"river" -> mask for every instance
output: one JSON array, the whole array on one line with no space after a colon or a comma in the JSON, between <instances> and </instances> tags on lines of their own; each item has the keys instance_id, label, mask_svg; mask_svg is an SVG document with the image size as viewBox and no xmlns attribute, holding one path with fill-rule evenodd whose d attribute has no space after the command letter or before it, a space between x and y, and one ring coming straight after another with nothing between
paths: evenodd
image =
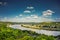
<instances>
[{"instance_id":1,"label":"river","mask_svg":"<svg viewBox=\"0 0 60 40\"><path fill-rule=\"evenodd\" d=\"M35 32L39 34L51 35L56 36L60 35L60 31L55 31L43 30L35 29L23 27L20 25L14 24L16 25L10 25L9 27L16 29L25 30L31 31L30 30Z\"/></svg>"}]
</instances>

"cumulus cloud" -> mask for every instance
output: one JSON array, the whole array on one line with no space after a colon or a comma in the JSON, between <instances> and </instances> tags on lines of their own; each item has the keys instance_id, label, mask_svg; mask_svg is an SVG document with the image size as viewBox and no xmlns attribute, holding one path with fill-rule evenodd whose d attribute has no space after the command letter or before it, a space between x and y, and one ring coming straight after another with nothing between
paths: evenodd
<instances>
[{"instance_id":1,"label":"cumulus cloud","mask_svg":"<svg viewBox=\"0 0 60 40\"><path fill-rule=\"evenodd\" d=\"M1 5L3 3L1 2L0 2Z\"/></svg>"},{"instance_id":2,"label":"cumulus cloud","mask_svg":"<svg viewBox=\"0 0 60 40\"><path fill-rule=\"evenodd\" d=\"M18 18L18 16L15 17Z\"/></svg>"},{"instance_id":3,"label":"cumulus cloud","mask_svg":"<svg viewBox=\"0 0 60 40\"><path fill-rule=\"evenodd\" d=\"M34 7L30 6L31 7L27 7L27 9L34 9Z\"/></svg>"},{"instance_id":4,"label":"cumulus cloud","mask_svg":"<svg viewBox=\"0 0 60 40\"><path fill-rule=\"evenodd\" d=\"M43 16L52 16L52 15L54 12L50 10L45 10L47 11L43 11Z\"/></svg>"},{"instance_id":5,"label":"cumulus cloud","mask_svg":"<svg viewBox=\"0 0 60 40\"><path fill-rule=\"evenodd\" d=\"M24 16L21 14L17 16L16 16L13 18L8 18L8 20L5 16L2 20L2 21L6 21L15 22L51 22L55 21L55 20L51 18L43 17L44 16L51 16L54 12L50 10L45 10L47 11L43 11L43 16L39 16L35 14L31 14L30 16ZM31 13L31 11L27 10L25 10L24 13ZM21 17L22 16L24 17Z\"/></svg>"},{"instance_id":6,"label":"cumulus cloud","mask_svg":"<svg viewBox=\"0 0 60 40\"><path fill-rule=\"evenodd\" d=\"M19 16L23 16L21 13Z\"/></svg>"},{"instance_id":7,"label":"cumulus cloud","mask_svg":"<svg viewBox=\"0 0 60 40\"><path fill-rule=\"evenodd\" d=\"M32 15L25 17L31 19L32 18L33 19L37 19L39 17L36 15Z\"/></svg>"},{"instance_id":8,"label":"cumulus cloud","mask_svg":"<svg viewBox=\"0 0 60 40\"><path fill-rule=\"evenodd\" d=\"M34 13L35 11L34 7L30 6L28 6L24 12L25 13Z\"/></svg>"},{"instance_id":9,"label":"cumulus cloud","mask_svg":"<svg viewBox=\"0 0 60 40\"><path fill-rule=\"evenodd\" d=\"M0 5L3 6L7 4L7 2L0 2Z\"/></svg>"},{"instance_id":10,"label":"cumulus cloud","mask_svg":"<svg viewBox=\"0 0 60 40\"><path fill-rule=\"evenodd\" d=\"M32 17L28 16L29 17L25 17L29 19Z\"/></svg>"},{"instance_id":11,"label":"cumulus cloud","mask_svg":"<svg viewBox=\"0 0 60 40\"><path fill-rule=\"evenodd\" d=\"M38 18L38 15L31 15L32 18Z\"/></svg>"},{"instance_id":12,"label":"cumulus cloud","mask_svg":"<svg viewBox=\"0 0 60 40\"><path fill-rule=\"evenodd\" d=\"M33 18L38 18L38 16L34 16Z\"/></svg>"},{"instance_id":13,"label":"cumulus cloud","mask_svg":"<svg viewBox=\"0 0 60 40\"><path fill-rule=\"evenodd\" d=\"M2 3L5 5L8 3L6 2Z\"/></svg>"},{"instance_id":14,"label":"cumulus cloud","mask_svg":"<svg viewBox=\"0 0 60 40\"><path fill-rule=\"evenodd\" d=\"M31 13L31 11L27 10L25 10L24 13Z\"/></svg>"},{"instance_id":15,"label":"cumulus cloud","mask_svg":"<svg viewBox=\"0 0 60 40\"><path fill-rule=\"evenodd\" d=\"M1 21L5 21L9 22L7 21L12 22L46 22L55 21L52 19L46 18L33 16L34 17L30 16L25 16L27 17L23 17L21 18L19 17L15 18L17 17L11 18L6 19L8 18L1 19L3 20Z\"/></svg>"}]
</instances>

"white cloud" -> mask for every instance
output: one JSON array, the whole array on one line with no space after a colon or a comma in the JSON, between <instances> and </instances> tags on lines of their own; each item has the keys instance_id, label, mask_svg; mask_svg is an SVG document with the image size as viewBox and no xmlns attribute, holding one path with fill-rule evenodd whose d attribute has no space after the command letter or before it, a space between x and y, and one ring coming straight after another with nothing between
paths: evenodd
<instances>
[{"instance_id":1,"label":"white cloud","mask_svg":"<svg viewBox=\"0 0 60 40\"><path fill-rule=\"evenodd\" d=\"M4 17L4 19L7 19L7 17Z\"/></svg>"},{"instance_id":2,"label":"white cloud","mask_svg":"<svg viewBox=\"0 0 60 40\"><path fill-rule=\"evenodd\" d=\"M55 20L56 22L60 22L60 18L56 18Z\"/></svg>"},{"instance_id":3,"label":"white cloud","mask_svg":"<svg viewBox=\"0 0 60 40\"><path fill-rule=\"evenodd\" d=\"M24 13L31 13L31 11L27 10L25 10Z\"/></svg>"},{"instance_id":4,"label":"white cloud","mask_svg":"<svg viewBox=\"0 0 60 40\"><path fill-rule=\"evenodd\" d=\"M53 22L54 20L55 19L47 18L41 17L41 20L44 22Z\"/></svg>"},{"instance_id":5,"label":"white cloud","mask_svg":"<svg viewBox=\"0 0 60 40\"><path fill-rule=\"evenodd\" d=\"M23 16L21 13L19 16Z\"/></svg>"},{"instance_id":6,"label":"white cloud","mask_svg":"<svg viewBox=\"0 0 60 40\"><path fill-rule=\"evenodd\" d=\"M2 4L2 2L0 2L1 6Z\"/></svg>"},{"instance_id":7,"label":"white cloud","mask_svg":"<svg viewBox=\"0 0 60 40\"><path fill-rule=\"evenodd\" d=\"M21 14L13 18L9 18L7 19L6 17L2 19L2 21L6 21L15 22L45 22L56 21L54 19L50 18L42 17L45 16L51 16L53 14L51 13L55 13L53 11L49 10L43 12L43 16L39 16L35 14L33 15L28 16L24 16ZM30 11L29 10L25 10L24 13L30 13ZM24 17L19 17L22 16Z\"/></svg>"},{"instance_id":8,"label":"white cloud","mask_svg":"<svg viewBox=\"0 0 60 40\"><path fill-rule=\"evenodd\" d=\"M32 15L25 17L31 19L32 18L33 19L37 19L39 17L36 15Z\"/></svg>"},{"instance_id":9,"label":"white cloud","mask_svg":"<svg viewBox=\"0 0 60 40\"><path fill-rule=\"evenodd\" d=\"M32 18L38 18L38 15L31 15Z\"/></svg>"},{"instance_id":10,"label":"white cloud","mask_svg":"<svg viewBox=\"0 0 60 40\"><path fill-rule=\"evenodd\" d=\"M39 16L37 15L33 14L35 15L31 15L32 17L35 16Z\"/></svg>"},{"instance_id":11,"label":"white cloud","mask_svg":"<svg viewBox=\"0 0 60 40\"><path fill-rule=\"evenodd\" d=\"M29 17L25 17L29 19L32 17L28 16Z\"/></svg>"},{"instance_id":12,"label":"white cloud","mask_svg":"<svg viewBox=\"0 0 60 40\"><path fill-rule=\"evenodd\" d=\"M0 5L4 5L3 6L7 4L7 2L0 2Z\"/></svg>"},{"instance_id":13,"label":"white cloud","mask_svg":"<svg viewBox=\"0 0 60 40\"><path fill-rule=\"evenodd\" d=\"M4 2L4 5L8 4L6 3L8 2Z\"/></svg>"},{"instance_id":14,"label":"white cloud","mask_svg":"<svg viewBox=\"0 0 60 40\"><path fill-rule=\"evenodd\" d=\"M38 18L38 16L34 16L33 18Z\"/></svg>"},{"instance_id":15,"label":"white cloud","mask_svg":"<svg viewBox=\"0 0 60 40\"><path fill-rule=\"evenodd\" d=\"M0 20L2 21L8 21L8 19L9 18L5 17Z\"/></svg>"},{"instance_id":16,"label":"white cloud","mask_svg":"<svg viewBox=\"0 0 60 40\"><path fill-rule=\"evenodd\" d=\"M35 15L30 15L33 16Z\"/></svg>"},{"instance_id":17,"label":"white cloud","mask_svg":"<svg viewBox=\"0 0 60 40\"><path fill-rule=\"evenodd\" d=\"M15 17L18 18L18 16Z\"/></svg>"},{"instance_id":18,"label":"white cloud","mask_svg":"<svg viewBox=\"0 0 60 40\"><path fill-rule=\"evenodd\" d=\"M34 9L34 7L30 6L31 7L27 7L27 9Z\"/></svg>"},{"instance_id":19,"label":"white cloud","mask_svg":"<svg viewBox=\"0 0 60 40\"><path fill-rule=\"evenodd\" d=\"M11 18L7 18L9 19L5 18L1 20L4 21L16 22L49 22L47 21L51 22L49 21L55 21L53 19L40 17L32 16L34 17L30 16L25 16L27 17L18 18L20 17L15 18L17 17Z\"/></svg>"},{"instance_id":20,"label":"white cloud","mask_svg":"<svg viewBox=\"0 0 60 40\"><path fill-rule=\"evenodd\" d=\"M52 16L52 15L54 12L50 10L45 10L47 11L43 11L43 16Z\"/></svg>"}]
</instances>

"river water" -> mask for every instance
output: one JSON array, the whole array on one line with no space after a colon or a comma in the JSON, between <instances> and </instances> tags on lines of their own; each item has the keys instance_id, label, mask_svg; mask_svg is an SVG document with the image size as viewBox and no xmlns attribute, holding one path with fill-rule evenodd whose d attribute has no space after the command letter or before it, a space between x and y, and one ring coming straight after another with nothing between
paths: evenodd
<instances>
[{"instance_id":1,"label":"river water","mask_svg":"<svg viewBox=\"0 0 60 40\"><path fill-rule=\"evenodd\" d=\"M20 25L10 25L9 27L16 29L25 30L31 31L29 30L34 31L39 34L51 35L56 36L60 35L60 31L55 31L43 30L35 29L23 27Z\"/></svg>"}]
</instances>

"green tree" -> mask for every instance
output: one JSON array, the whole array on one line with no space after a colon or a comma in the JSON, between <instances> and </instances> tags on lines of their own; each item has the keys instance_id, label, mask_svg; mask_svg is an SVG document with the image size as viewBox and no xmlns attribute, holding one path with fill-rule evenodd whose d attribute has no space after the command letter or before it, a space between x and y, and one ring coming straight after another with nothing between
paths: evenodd
<instances>
[{"instance_id":1,"label":"green tree","mask_svg":"<svg viewBox=\"0 0 60 40\"><path fill-rule=\"evenodd\" d=\"M20 40L33 40L35 39L31 36L25 36Z\"/></svg>"}]
</instances>

